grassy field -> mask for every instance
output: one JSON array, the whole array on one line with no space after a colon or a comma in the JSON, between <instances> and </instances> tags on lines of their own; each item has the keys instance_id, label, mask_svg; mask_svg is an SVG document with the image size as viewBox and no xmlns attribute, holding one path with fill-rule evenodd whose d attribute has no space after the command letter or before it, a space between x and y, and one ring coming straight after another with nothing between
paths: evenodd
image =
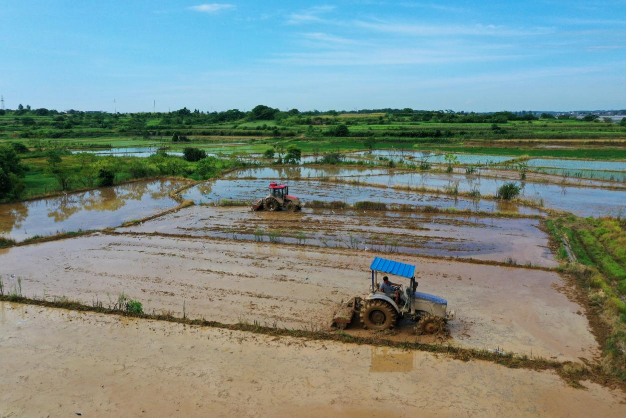
<instances>
[{"instance_id":1,"label":"grassy field","mask_svg":"<svg viewBox=\"0 0 626 418\"><path fill-rule=\"evenodd\" d=\"M607 335L601 336L603 340L603 366L605 370L617 376L622 381L626 380L626 305L624 301L626 297L626 235L624 219L604 219L580 218L568 216L547 220L547 227L559 248L557 253L563 264L564 271L572 275L586 294L591 308L596 311Z\"/></svg>"}]
</instances>

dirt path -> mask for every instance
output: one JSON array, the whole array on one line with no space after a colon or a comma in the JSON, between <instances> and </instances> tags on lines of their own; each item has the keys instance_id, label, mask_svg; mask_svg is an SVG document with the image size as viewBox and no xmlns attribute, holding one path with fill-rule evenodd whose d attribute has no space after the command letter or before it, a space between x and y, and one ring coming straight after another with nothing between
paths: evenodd
<instances>
[{"instance_id":1,"label":"dirt path","mask_svg":"<svg viewBox=\"0 0 626 418\"><path fill-rule=\"evenodd\" d=\"M285 338L276 338L246 333L184 326L165 322L134 320L112 316L0 303L0 369L4 371L0 384L0 417L52 416L161 416L297 416L388 417L431 416L519 416L621 417L626 414L624 394L589 383L586 390L572 389L552 373L509 369L491 363L475 361L465 362L436 357L430 354Z\"/></svg>"},{"instance_id":2,"label":"dirt path","mask_svg":"<svg viewBox=\"0 0 626 418\"><path fill-rule=\"evenodd\" d=\"M376 254L371 252L252 243L169 237L99 235L0 250L0 272L8 289L17 284L9 276L21 277L24 296L32 297L66 297L89 304L98 299L106 305L122 292L141 301L146 312L170 311L181 317L184 311L190 317L212 319L227 323L243 321L296 328L325 327L337 302L354 295L366 293L369 282L368 264ZM449 307L456 310L459 319L450 323L453 344L478 348L495 348L559 359L576 360L580 357L591 359L597 354L597 346L580 307L554 288L564 284L557 274L545 271L482 265L398 255L397 260L418 265L420 290L443 296L449 300Z\"/></svg>"}]
</instances>

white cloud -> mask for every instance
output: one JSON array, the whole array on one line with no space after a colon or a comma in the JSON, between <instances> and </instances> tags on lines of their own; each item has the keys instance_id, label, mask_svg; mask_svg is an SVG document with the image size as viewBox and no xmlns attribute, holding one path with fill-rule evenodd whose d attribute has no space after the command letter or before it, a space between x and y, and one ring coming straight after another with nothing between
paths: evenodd
<instances>
[{"instance_id":1,"label":"white cloud","mask_svg":"<svg viewBox=\"0 0 626 418\"><path fill-rule=\"evenodd\" d=\"M299 12L290 14L288 19L287 24L293 25L309 23L320 22L326 21L319 16L332 11L335 9L335 6L315 6Z\"/></svg>"},{"instance_id":2,"label":"white cloud","mask_svg":"<svg viewBox=\"0 0 626 418\"><path fill-rule=\"evenodd\" d=\"M356 21L353 25L366 29L379 32L391 33L404 35L427 36L449 36L470 35L481 36L488 35L511 36L540 35L545 35L553 32L553 29L546 28L524 29L513 29L498 25L483 25L479 24L473 25L434 25L412 24L405 24L396 22L376 21L372 22Z\"/></svg>"},{"instance_id":3,"label":"white cloud","mask_svg":"<svg viewBox=\"0 0 626 418\"><path fill-rule=\"evenodd\" d=\"M236 6L231 4L212 3L210 4L204 4L188 7L188 11L189 10L206 13L215 13L224 10L231 10L236 8Z\"/></svg>"}]
</instances>

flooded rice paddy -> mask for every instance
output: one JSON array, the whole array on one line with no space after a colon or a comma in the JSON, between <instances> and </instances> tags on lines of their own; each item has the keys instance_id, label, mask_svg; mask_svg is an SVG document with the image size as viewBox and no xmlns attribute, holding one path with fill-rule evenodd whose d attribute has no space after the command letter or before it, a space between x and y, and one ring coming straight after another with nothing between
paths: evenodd
<instances>
[{"instance_id":1,"label":"flooded rice paddy","mask_svg":"<svg viewBox=\"0 0 626 418\"><path fill-rule=\"evenodd\" d=\"M612 190L599 188L564 186L555 184L517 181L517 184L521 186L521 198L543 203L545 207L562 211L570 212L582 217L591 216L597 217L604 216L616 216L626 210L626 190ZM385 185L390 187L397 186L436 188L442 190L456 188L463 192L479 191L481 195L496 195L498 188L510 180L498 179L471 175L434 173L391 173L387 175L374 175L357 178L365 183Z\"/></svg>"},{"instance_id":2,"label":"flooded rice paddy","mask_svg":"<svg viewBox=\"0 0 626 418\"><path fill-rule=\"evenodd\" d=\"M397 162L411 160L425 161L434 164L442 164L446 163L446 154L442 153L437 153L398 149L400 150L378 150L357 152L349 154L363 158L364 157L372 159L385 158ZM517 157L507 156L499 156L475 154L451 153L456 159L459 164L468 165L492 165L501 163L515 159Z\"/></svg>"},{"instance_id":3,"label":"flooded rice paddy","mask_svg":"<svg viewBox=\"0 0 626 418\"><path fill-rule=\"evenodd\" d=\"M179 181L156 180L154 181L141 181L110 187L23 202L0 205L0 236L20 241L37 235L42 236L65 232L106 228L120 225L124 222L149 216L176 206L177 202L169 195L184 183Z\"/></svg>"},{"instance_id":4,"label":"flooded rice paddy","mask_svg":"<svg viewBox=\"0 0 626 418\"><path fill-rule=\"evenodd\" d=\"M362 201L368 201L381 202L387 204L403 204L423 207L428 206L442 209L447 208L455 208L461 210L469 210L494 212L501 211L514 212L526 215L541 214L539 210L506 202L482 199L476 199L454 196L418 193L364 185L351 185L318 180L300 180L289 180L289 192L305 202L315 200L328 202L333 201L340 201L350 204ZM212 204L225 200L241 200L251 202L256 199L267 195L269 180L263 179L222 179L212 182L202 183L182 192L183 198L192 200L200 204Z\"/></svg>"},{"instance_id":5,"label":"flooded rice paddy","mask_svg":"<svg viewBox=\"0 0 626 418\"><path fill-rule=\"evenodd\" d=\"M451 207L462 210L468 209L482 211L513 211L522 214L540 214L539 210L530 207L505 202L443 194L422 193L404 190L400 188L425 188L442 190L457 190L461 192L477 192L481 195L496 195L498 188L511 180L477 175L388 171L383 169L327 168L300 167L279 169L267 167L243 170L230 174L227 179L204 183L185 191L183 196L196 202L210 204L225 200L242 200L249 201L265 196L269 181L282 179L290 184L290 193L306 201L332 201L337 200L352 204L359 201L370 201L442 208ZM570 212L580 216L617 216L626 210L626 190L617 190L546 183L516 181L521 188L520 197L552 209ZM360 182L359 184L345 184L328 181L328 177L344 178ZM369 185L387 186L386 188L374 187Z\"/></svg>"},{"instance_id":6,"label":"flooded rice paddy","mask_svg":"<svg viewBox=\"0 0 626 418\"><path fill-rule=\"evenodd\" d=\"M254 212L245 207L227 208L196 205L142 224L118 229L118 232L156 233L181 236L208 237L227 239L312 245L327 248L345 248L363 251L382 251L393 253L469 258L502 262L507 261L535 266L554 267L558 265L548 247L548 235L540 229L540 221L536 219L518 219L426 214L373 212L317 210L305 209L300 213Z\"/></svg>"},{"instance_id":7,"label":"flooded rice paddy","mask_svg":"<svg viewBox=\"0 0 626 418\"><path fill-rule=\"evenodd\" d=\"M103 233L77 238L0 250L0 271L8 290L14 283L10 276L22 277L22 291L25 296L46 295L50 298L63 297L90 305L99 300L106 304L123 292L130 297L141 301L145 312L170 312L175 316L202 317L226 323L236 323L243 320L293 329L312 327L325 330L339 301L367 293L370 279L369 266L374 256L390 257L384 253L337 248L328 248L193 237L125 233L116 235ZM511 351L577 361L579 357L591 359L598 353L597 345L579 305L557 290L564 283L556 272L533 269L477 264L445 259L429 259L395 253L392 259L416 265L420 290L447 298L450 309L455 309L458 319L450 323L451 339L449 343L465 347ZM404 336L410 340L428 341L429 336L419 337L413 334Z\"/></svg>"},{"instance_id":8,"label":"flooded rice paddy","mask_svg":"<svg viewBox=\"0 0 626 418\"><path fill-rule=\"evenodd\" d=\"M101 156L131 157L137 157L144 158L156 154L160 149L156 147L128 147L124 148L115 148L92 150L93 149L77 150L71 150L73 154L85 153L94 154ZM179 151L165 151L169 155L181 156L184 154Z\"/></svg>"}]
</instances>

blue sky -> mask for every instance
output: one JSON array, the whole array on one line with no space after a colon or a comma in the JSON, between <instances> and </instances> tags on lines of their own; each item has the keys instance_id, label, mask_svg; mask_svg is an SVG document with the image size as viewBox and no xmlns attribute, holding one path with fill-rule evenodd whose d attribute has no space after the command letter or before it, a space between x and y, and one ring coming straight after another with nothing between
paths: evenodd
<instances>
[{"instance_id":1,"label":"blue sky","mask_svg":"<svg viewBox=\"0 0 626 418\"><path fill-rule=\"evenodd\" d=\"M283 109L320 110L389 107L423 109L449 109L470 111L607 109L626 108L626 0L587 1L569 0L522 1L330 1L326 2L221 0L217 2L162 0L122 1L0 0L0 92L5 98L7 107L14 108L20 103L49 108L112 111L115 98L118 111L151 111L154 99L158 112L185 107L207 111L235 108L247 110L260 103Z\"/></svg>"}]
</instances>

